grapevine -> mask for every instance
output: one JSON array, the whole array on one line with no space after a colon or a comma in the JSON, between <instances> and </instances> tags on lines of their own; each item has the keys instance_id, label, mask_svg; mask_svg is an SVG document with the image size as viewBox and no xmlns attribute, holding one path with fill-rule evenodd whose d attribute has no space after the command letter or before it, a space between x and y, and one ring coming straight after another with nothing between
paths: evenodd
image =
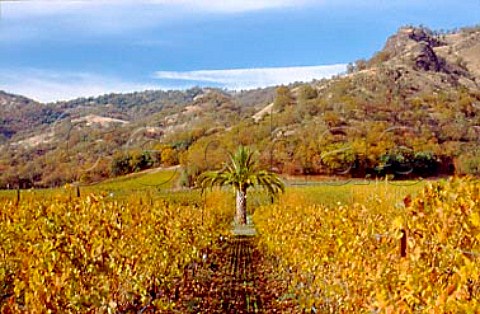
<instances>
[{"instance_id":1,"label":"grapevine","mask_svg":"<svg viewBox=\"0 0 480 314\"><path fill-rule=\"evenodd\" d=\"M84 198L71 200L58 197L51 200L34 199L18 204L7 200L0 203L0 308L4 313L18 312L41 313L51 312L74 313L100 312L109 313L145 309L157 311L169 311L175 308L175 303L170 297L172 288L188 266L202 258L206 250L214 248L216 241L228 228L229 216L221 202L203 212L194 206L181 206L158 202L152 205L143 203L139 198L127 202L108 199L103 195L90 194Z\"/></svg>"},{"instance_id":2,"label":"grapevine","mask_svg":"<svg viewBox=\"0 0 480 314\"><path fill-rule=\"evenodd\" d=\"M480 184L468 179L452 179L444 182L430 183L414 198L407 196L402 206L376 206L372 203L367 206L357 203L336 206L302 205L297 196L287 195L278 205L268 206L256 211L254 219L260 234L261 247L266 254L277 261L276 273L290 286L289 296L296 301L298 312L355 313L418 313L422 312L439 313L465 312L474 313L480 310L479 272L480 232ZM402 257L400 250L401 239L406 233L407 239L406 257Z\"/></svg>"}]
</instances>

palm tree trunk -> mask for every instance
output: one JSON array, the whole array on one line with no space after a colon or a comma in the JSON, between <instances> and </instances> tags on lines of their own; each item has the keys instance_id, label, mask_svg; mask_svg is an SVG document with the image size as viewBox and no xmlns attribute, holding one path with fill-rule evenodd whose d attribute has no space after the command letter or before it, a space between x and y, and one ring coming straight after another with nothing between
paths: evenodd
<instances>
[{"instance_id":1,"label":"palm tree trunk","mask_svg":"<svg viewBox=\"0 0 480 314\"><path fill-rule=\"evenodd\" d=\"M235 220L236 224L244 225L247 223L246 218L247 218L246 205L247 205L246 200L246 191L243 191L237 188L236 193L236 211Z\"/></svg>"}]
</instances>

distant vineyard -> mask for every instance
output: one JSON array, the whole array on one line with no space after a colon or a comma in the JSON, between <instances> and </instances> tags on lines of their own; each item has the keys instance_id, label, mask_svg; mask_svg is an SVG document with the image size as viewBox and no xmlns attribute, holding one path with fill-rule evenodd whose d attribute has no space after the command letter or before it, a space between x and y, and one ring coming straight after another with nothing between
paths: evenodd
<instances>
[{"instance_id":1,"label":"distant vineyard","mask_svg":"<svg viewBox=\"0 0 480 314\"><path fill-rule=\"evenodd\" d=\"M254 219L260 234L260 244L263 250L270 258L275 269L273 279L285 283L290 292L285 296L296 301L298 311L340 313L418 313L479 313L480 306L480 184L474 181L453 179L447 182L428 184L418 196L412 199L408 197L396 206L375 195L364 196L365 202L333 206L306 205L297 195L289 195L278 205L268 206L256 211Z\"/></svg>"}]
</instances>

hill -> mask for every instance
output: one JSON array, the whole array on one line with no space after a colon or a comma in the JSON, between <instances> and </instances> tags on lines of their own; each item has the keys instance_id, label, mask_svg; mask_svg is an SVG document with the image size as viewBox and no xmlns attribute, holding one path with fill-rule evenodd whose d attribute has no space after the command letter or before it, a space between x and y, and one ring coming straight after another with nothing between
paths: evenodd
<instances>
[{"instance_id":1,"label":"hill","mask_svg":"<svg viewBox=\"0 0 480 314\"><path fill-rule=\"evenodd\" d=\"M84 98L63 102L41 104L21 96L0 92L0 144L0 186L53 186L74 181L89 182L159 166L183 165L182 183L192 185L197 174L206 169L218 167L225 158L225 151L240 145L251 145L259 150L262 165L288 175L331 175L355 177L392 175L396 178L462 173L479 173L480 159L477 153L477 142L480 123L480 27L474 27L448 32L436 32L423 27L405 26L386 40L384 48L369 59L352 62L345 74L332 78L263 89L236 92L210 88L194 88L183 91L149 91Z\"/></svg>"},{"instance_id":2,"label":"hill","mask_svg":"<svg viewBox=\"0 0 480 314\"><path fill-rule=\"evenodd\" d=\"M477 151L480 99L480 78L478 70L480 59L480 28L476 27L449 32L436 32L423 27L406 26L387 39L383 49L368 60L358 60L350 65L348 73L331 79L296 84L278 88L275 100L262 108L253 115L254 120L244 119L227 133L214 135L197 142L189 149L188 164L195 165L193 173L219 163L222 150L231 149L237 144L254 145L259 149L264 165L285 174L302 175L334 175L355 177L392 175L396 178L404 178L459 173L478 173L480 160ZM215 151L210 142L222 143L222 147ZM209 161L205 161L201 152L208 148Z\"/></svg>"}]
</instances>

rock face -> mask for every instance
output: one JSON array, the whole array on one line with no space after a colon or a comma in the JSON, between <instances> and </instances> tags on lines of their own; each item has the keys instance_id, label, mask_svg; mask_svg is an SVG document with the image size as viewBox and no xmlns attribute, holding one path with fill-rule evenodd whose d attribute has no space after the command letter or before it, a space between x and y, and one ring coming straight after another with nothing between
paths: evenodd
<instances>
[{"instance_id":1,"label":"rock face","mask_svg":"<svg viewBox=\"0 0 480 314\"><path fill-rule=\"evenodd\" d=\"M418 45L425 45L432 48L440 47L445 45L445 43L435 36L429 31L423 28L414 28L406 27L399 30L399 31L388 39L383 50L388 53L393 57L398 56L403 54L413 46Z\"/></svg>"},{"instance_id":2,"label":"rock face","mask_svg":"<svg viewBox=\"0 0 480 314\"><path fill-rule=\"evenodd\" d=\"M434 48L440 47L446 45L440 39L435 37L431 32L423 28L401 28L399 32L388 39L384 49L385 52L389 53L392 58L402 58L408 60L415 70L443 72L446 63L444 59L440 57L435 53Z\"/></svg>"},{"instance_id":3,"label":"rock face","mask_svg":"<svg viewBox=\"0 0 480 314\"><path fill-rule=\"evenodd\" d=\"M437 47L443 46L446 44L445 43L441 41L438 37L434 36L432 32L427 30L424 28L406 28L406 33L408 37L412 40L420 43L421 42L425 43L429 46L434 48Z\"/></svg>"},{"instance_id":4,"label":"rock face","mask_svg":"<svg viewBox=\"0 0 480 314\"><path fill-rule=\"evenodd\" d=\"M424 42L420 42L416 45L415 45L411 51L414 64L414 69L417 70L430 71L441 72L445 65L445 61L437 56L432 48L428 43Z\"/></svg>"},{"instance_id":5,"label":"rock face","mask_svg":"<svg viewBox=\"0 0 480 314\"><path fill-rule=\"evenodd\" d=\"M426 71L439 72L447 74L455 81L456 81L462 77L468 78L469 80L473 80L472 75L468 71L457 64L448 62L442 57L437 54L434 48L426 42L420 42L414 46L411 50L411 54L413 63L413 68L418 71Z\"/></svg>"},{"instance_id":6,"label":"rock face","mask_svg":"<svg viewBox=\"0 0 480 314\"><path fill-rule=\"evenodd\" d=\"M441 34L435 33L425 28L404 27L388 39L382 52L389 57L383 65L392 69L398 68L411 69L411 73L416 75L405 79L410 81L420 89L430 86L435 86L435 89L439 89L463 85L469 88L479 89L478 83L480 79L476 78L478 72L478 64L479 57L474 54L480 50L480 30L473 31L469 33L464 32L448 34Z\"/></svg>"}]
</instances>

